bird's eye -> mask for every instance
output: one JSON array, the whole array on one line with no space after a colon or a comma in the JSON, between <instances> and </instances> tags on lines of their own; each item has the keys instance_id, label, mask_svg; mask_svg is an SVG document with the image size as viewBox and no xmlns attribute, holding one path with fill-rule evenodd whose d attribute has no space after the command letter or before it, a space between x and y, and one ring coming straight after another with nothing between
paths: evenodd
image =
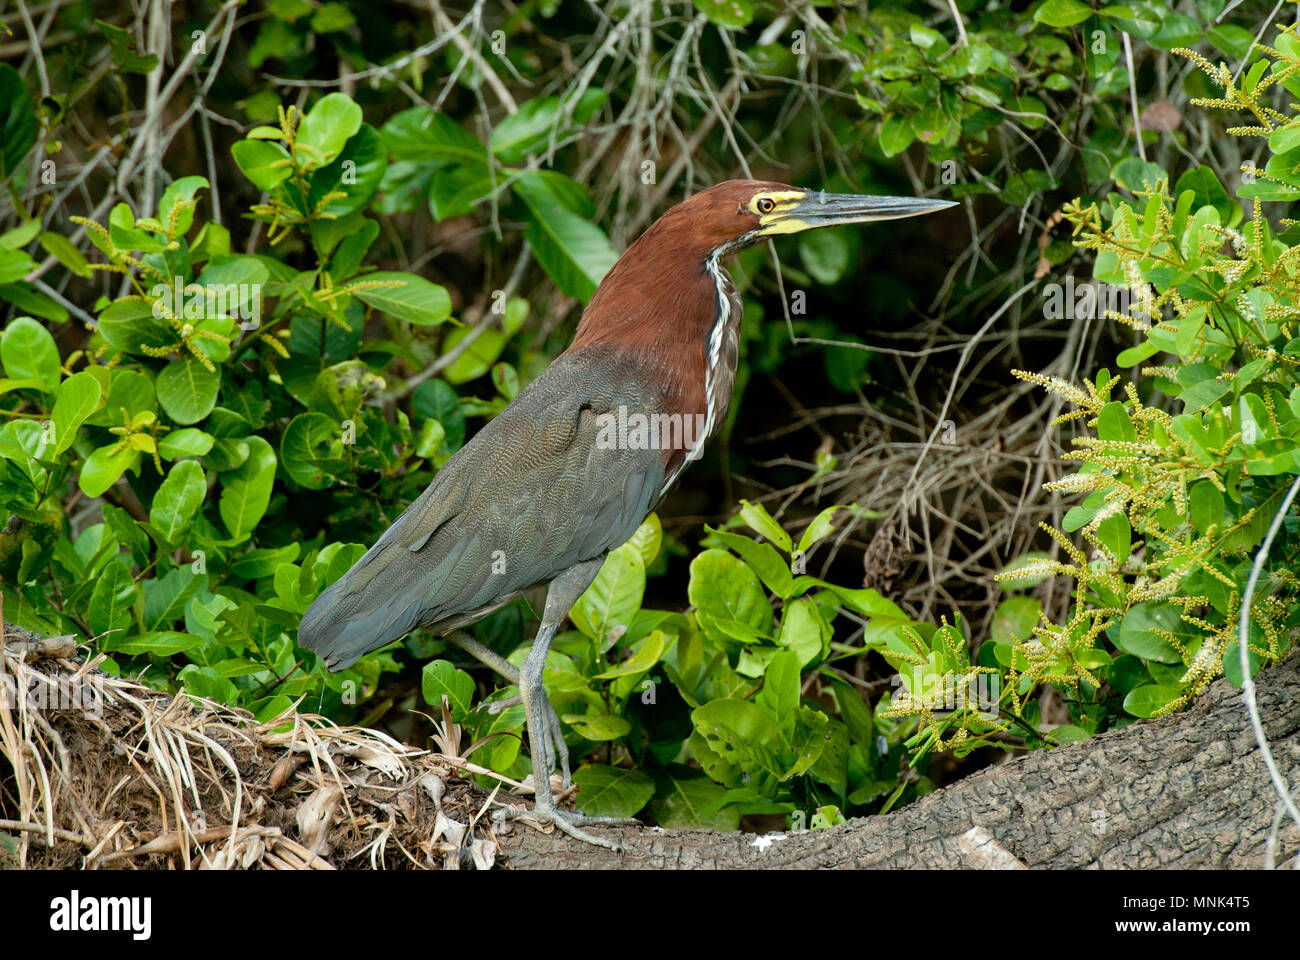
<instances>
[{"instance_id":1,"label":"bird's eye","mask_svg":"<svg viewBox=\"0 0 1300 960\"><path fill-rule=\"evenodd\" d=\"M757 209L764 214L770 213L775 209L775 204L773 200L764 196L757 201Z\"/></svg>"}]
</instances>

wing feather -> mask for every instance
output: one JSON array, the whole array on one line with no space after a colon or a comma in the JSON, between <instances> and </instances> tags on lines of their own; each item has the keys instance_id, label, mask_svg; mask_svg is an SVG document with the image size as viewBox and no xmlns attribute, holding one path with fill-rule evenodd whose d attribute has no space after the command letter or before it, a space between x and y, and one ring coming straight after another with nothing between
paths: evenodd
<instances>
[{"instance_id":1,"label":"wing feather","mask_svg":"<svg viewBox=\"0 0 1300 960\"><path fill-rule=\"evenodd\" d=\"M303 616L298 643L320 654L331 669L338 670L419 626L436 629L472 620L539 582L550 580L574 564L599 557L631 536L650 509L663 483L664 465L660 450L607 449L597 442L599 414L624 404L638 409L649 402L635 391L636 378L609 374L587 363L577 368L562 357L446 463L423 493L344 576L324 590Z\"/></svg>"}]
</instances>

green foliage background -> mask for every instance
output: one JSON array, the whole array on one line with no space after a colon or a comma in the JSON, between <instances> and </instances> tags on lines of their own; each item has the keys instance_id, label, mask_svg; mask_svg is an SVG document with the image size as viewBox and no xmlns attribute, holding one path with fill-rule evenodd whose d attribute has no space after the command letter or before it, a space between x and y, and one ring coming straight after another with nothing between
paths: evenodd
<instances>
[{"instance_id":1,"label":"green foliage background","mask_svg":"<svg viewBox=\"0 0 1300 960\"><path fill-rule=\"evenodd\" d=\"M199 3L172 13L166 64L111 4L52 4L40 50L0 65L0 299L6 320L0 343L0 561L5 619L47 634L73 633L103 657L100 668L242 707L267 720L294 708L419 736L443 702L478 764L521 779L521 708L478 709L514 694L433 637L416 635L330 675L293 642L301 612L360 556L484 420L496 414L561 346L618 250L686 190L739 174L858 192L929 193L964 200L973 246L919 224L819 231L778 243L780 275L753 249L736 266L748 313L736 401L717 456L694 468L680 497L715 519L713 525L648 523L610 558L554 646L545 679L579 759L580 804L590 813L647 814L663 825L735 828L743 815L782 814L816 827L906 803L955 773L970 752L1048 747L1179 707L1221 673L1240 683L1238 636L1250 561L1300 468L1295 227L1281 216L1300 191L1300 126L1292 120L1300 46L1288 29L1254 43L1268 7L1256 4L954 4L960 18L929 4L653 4L526 4L454 27L406 6L352 3L275 0L242 8ZM1099 369L1055 369L1030 339L1015 345L1026 378L1073 407L1040 429L1076 428L1065 468L1042 446L1070 510L969 598L990 616L920 617L831 558L878 514L822 496L817 484L839 467L834 445L732 497L731 480L752 467L731 445L765 378L805 383L811 355L830 395L903 397L906 374L863 345L863 297L877 326L908 325L939 286L973 335L1037 283L1059 283L1068 270L1129 291L1093 340ZM1293 509L1258 582L1248 624L1251 669L1288 652L1297 623ZM518 665L536 620L523 600L475 625L475 636ZM907 272L871 274L903 248L899 233L923 252ZM817 293L811 312L792 308L787 288ZM1047 689L1065 705L1054 721L1039 706Z\"/></svg>"}]
</instances>

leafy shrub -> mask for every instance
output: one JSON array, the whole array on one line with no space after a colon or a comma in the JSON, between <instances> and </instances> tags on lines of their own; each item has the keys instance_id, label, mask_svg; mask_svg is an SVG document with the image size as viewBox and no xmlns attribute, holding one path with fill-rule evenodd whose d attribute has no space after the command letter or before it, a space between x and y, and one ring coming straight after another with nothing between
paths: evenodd
<instances>
[{"instance_id":1,"label":"leafy shrub","mask_svg":"<svg viewBox=\"0 0 1300 960\"><path fill-rule=\"evenodd\" d=\"M1064 207L1078 247L1095 252L1095 278L1132 294L1131 302L1106 313L1110 319L1133 329L1139 341L1118 355L1118 366L1138 374L1127 382L1103 369L1079 386L1058 378L1020 371L1016 374L1066 399L1075 408L1056 422L1083 420L1091 432L1074 440L1078 472L1046 487L1087 497L1065 514L1062 531L1044 526L1066 557L1030 556L999 577L1009 586L1030 586L1051 575L1075 581L1068 620L1054 624L1026 597L1006 600L1000 610L1016 624L1007 638L985 641L977 665L952 665L960 683L987 668L1003 674L999 705L1021 720L1040 686L1053 684L1066 695L1072 722L1049 732L1048 741L1076 739L1138 717L1160 716L1184 705L1220 675L1241 684L1240 619L1248 616L1250 672L1289 653L1300 624L1294 506L1286 514L1285 532L1266 559L1249 611L1241 609L1255 554L1300 473L1300 340L1295 325L1300 298L1295 266L1300 237L1291 223L1277 235L1262 214L1262 201L1300 197L1300 122L1260 101L1275 82L1299 96L1300 43L1289 26L1236 85L1229 69L1187 50L1174 51L1194 60L1227 95L1196 100L1201 106L1247 109L1255 122L1229 132L1267 138L1272 157L1257 177L1251 164L1238 195L1254 204L1248 221L1211 169L1201 166L1185 171L1174 184L1159 166L1135 158L1116 166L1116 181L1142 184L1095 202ZM926 746L948 741L963 750L1011 727L1014 720L967 709L936 722L925 697L894 705L901 713L926 719Z\"/></svg>"},{"instance_id":2,"label":"leafy shrub","mask_svg":"<svg viewBox=\"0 0 1300 960\"><path fill-rule=\"evenodd\" d=\"M450 319L451 302L445 289L413 274L377 271L361 265L380 230L365 213L388 167L388 152L353 100L330 93L302 116L283 110L278 127L256 127L232 151L239 168L268 198L249 213L267 224L269 248L298 233L308 240L315 266L300 270L268 254L232 254L228 230L195 214L206 179L181 177L164 192L154 216L137 218L124 202L113 208L106 226L81 219L107 262L90 264L69 243L49 245L70 270L107 270L124 277L128 293L97 305L97 329L84 350L62 360L50 332L29 317L13 321L0 341L8 391L28 408L0 427L6 481L0 496L15 519L0 560L9 617L34 628L97 637L109 669L143 670L160 685L170 682L171 656L185 655L174 676L187 690L272 715L319 682L290 639L299 616L323 585L338 577L465 439L465 416L494 414L519 389L509 364L495 366L498 398L464 405L450 386L486 372L527 315L523 301L505 302L500 329L481 337L434 379L411 390L410 409L390 418L370 400L387 386L379 372L394 358L433 362L427 332ZM327 680L318 708L331 711L363 701L393 659L383 653ZM65 485L74 476L82 496L108 496L103 519L71 538L60 517ZM321 509L343 526L359 524L357 542L325 542L322 530L302 537L299 519ZM34 221L0 237L1 256L32 263L19 249L35 237ZM362 341L368 310L382 317L390 338ZM125 474L132 475L132 501L120 499L113 485ZM471 139L447 120L436 129L459 144ZM574 215L544 209L539 217L563 219L572 228ZM464 331L443 340L444 354L456 348ZM397 123L410 141L419 134L400 116Z\"/></svg>"},{"instance_id":3,"label":"leafy shrub","mask_svg":"<svg viewBox=\"0 0 1300 960\"><path fill-rule=\"evenodd\" d=\"M929 782L899 782L904 727L875 717L852 685L836 678L831 703L810 703L801 696L803 672L861 653L857 648L834 649L831 642L836 616L867 618L873 641L880 643L899 624L930 633L873 590L844 588L800 572L810 550L834 531L836 507L824 511L795 542L760 505L744 503L734 522L710 532L690 565L689 598L694 607L686 613L643 608L647 572L659 558L663 539L654 514L626 544L614 550L571 614L575 629L558 634L548 658L544 681L561 718L598 754L574 773L587 812L629 817L647 806L662 826L735 829L739 814L828 809L823 816L836 817L841 809L879 808L883 799L924 792ZM522 706L512 706L495 715L472 706L473 679L448 660L434 660L424 667L423 693L431 707L448 697L452 720L465 726L473 742L484 745L491 768L520 778L529 772L516 736L523 723ZM495 691L487 702L514 696L518 690L508 686ZM520 647L508 657L518 667L528 651ZM733 529L745 523L759 538Z\"/></svg>"}]
</instances>

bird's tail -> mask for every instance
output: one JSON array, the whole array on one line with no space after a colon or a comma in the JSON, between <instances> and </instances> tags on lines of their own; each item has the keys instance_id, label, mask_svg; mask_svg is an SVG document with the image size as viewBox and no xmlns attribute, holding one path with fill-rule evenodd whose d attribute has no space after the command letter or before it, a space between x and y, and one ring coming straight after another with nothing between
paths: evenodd
<instances>
[{"instance_id":1,"label":"bird's tail","mask_svg":"<svg viewBox=\"0 0 1300 960\"><path fill-rule=\"evenodd\" d=\"M319 654L330 671L344 670L359 658L448 613L458 612L457 601L464 600L464 576L457 569L462 561L477 557L480 538L475 534L443 527L436 514L431 518L417 500L341 578L324 590L304 614L299 629L298 644ZM430 532L412 540L413 528L417 532L423 524Z\"/></svg>"},{"instance_id":2,"label":"bird's tail","mask_svg":"<svg viewBox=\"0 0 1300 960\"><path fill-rule=\"evenodd\" d=\"M355 595L350 579L357 568L353 567L341 578L320 594L304 614L298 630L298 644L320 655L328 670L335 672L347 668L366 654L399 638L416 626L423 605L421 601L422 584L418 581L386 601L368 609L356 611L348 618L343 612Z\"/></svg>"}]
</instances>

